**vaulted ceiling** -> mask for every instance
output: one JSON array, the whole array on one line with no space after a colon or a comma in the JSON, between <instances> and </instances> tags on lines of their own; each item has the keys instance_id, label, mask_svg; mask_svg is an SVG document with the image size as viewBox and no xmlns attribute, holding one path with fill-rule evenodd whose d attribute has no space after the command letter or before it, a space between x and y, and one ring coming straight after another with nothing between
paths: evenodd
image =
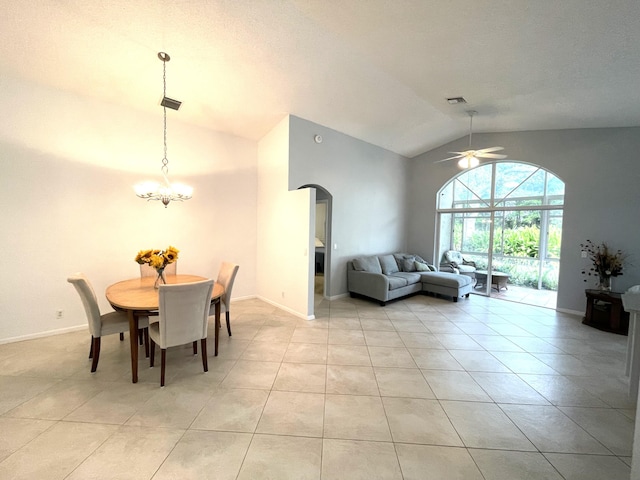
<instances>
[{"instance_id":1,"label":"vaulted ceiling","mask_svg":"<svg viewBox=\"0 0 640 480\"><path fill-rule=\"evenodd\" d=\"M410 158L468 133L468 109L476 110L474 132L630 126L640 126L640 2L636 0L567 0L559 1L503 0L107 0L41 0L35 2L0 0L0 74L147 112L157 108L162 94L162 64L156 53L163 50L172 56L167 66L167 95L184 102L179 112L181 121L257 140L289 112ZM445 99L464 95L468 105L450 105Z\"/></svg>"}]
</instances>

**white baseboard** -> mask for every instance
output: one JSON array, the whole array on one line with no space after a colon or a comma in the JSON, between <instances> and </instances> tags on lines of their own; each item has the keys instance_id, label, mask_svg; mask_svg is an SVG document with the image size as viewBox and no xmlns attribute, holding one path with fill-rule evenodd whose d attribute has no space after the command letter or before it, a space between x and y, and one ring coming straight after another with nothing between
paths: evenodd
<instances>
[{"instance_id":1,"label":"white baseboard","mask_svg":"<svg viewBox=\"0 0 640 480\"><path fill-rule=\"evenodd\" d=\"M245 296L239 297L234 297L230 299L230 302L233 303L237 301L249 300L252 299L259 298L258 296L254 295L249 295Z\"/></svg>"},{"instance_id":2,"label":"white baseboard","mask_svg":"<svg viewBox=\"0 0 640 480\"><path fill-rule=\"evenodd\" d=\"M324 298L326 298L330 301L332 301L347 297L349 297L349 293L345 293L337 295L326 297Z\"/></svg>"},{"instance_id":3,"label":"white baseboard","mask_svg":"<svg viewBox=\"0 0 640 480\"><path fill-rule=\"evenodd\" d=\"M311 320L315 319L315 315L304 315L276 302L270 300L261 296L257 296L257 298L267 303L287 312L299 318L307 320Z\"/></svg>"},{"instance_id":4,"label":"white baseboard","mask_svg":"<svg viewBox=\"0 0 640 480\"><path fill-rule=\"evenodd\" d=\"M68 333L84 330L88 330L88 326L86 324L72 327L68 327L61 329L53 330L15 337L0 339L0 345L4 344L13 343L29 340L46 337Z\"/></svg>"},{"instance_id":5,"label":"white baseboard","mask_svg":"<svg viewBox=\"0 0 640 480\"><path fill-rule=\"evenodd\" d=\"M561 308L556 308L556 311L563 313L565 313L581 317L585 317L584 316L585 313L583 311L579 311Z\"/></svg>"}]
</instances>

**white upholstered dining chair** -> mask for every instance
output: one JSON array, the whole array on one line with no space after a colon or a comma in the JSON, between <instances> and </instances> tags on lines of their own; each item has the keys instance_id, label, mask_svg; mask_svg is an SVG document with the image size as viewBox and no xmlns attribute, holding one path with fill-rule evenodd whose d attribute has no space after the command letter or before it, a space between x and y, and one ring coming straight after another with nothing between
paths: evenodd
<instances>
[{"instance_id":1,"label":"white upholstered dining chair","mask_svg":"<svg viewBox=\"0 0 640 480\"><path fill-rule=\"evenodd\" d=\"M81 273L77 273L67 278L67 281L74 286L80 297L86 313L89 329L91 336L91 343L89 356L92 360L91 372L94 373L97 369L100 354L101 342L101 337L112 334L120 333L120 339L123 340L123 333L129 331L129 322L126 312L120 311L115 311L104 314L100 313L99 307L95 293L88 279ZM139 316L139 329L145 329L148 327L148 317L144 316ZM146 347L148 351L148 337L145 333Z\"/></svg>"},{"instance_id":2,"label":"white upholstered dining chair","mask_svg":"<svg viewBox=\"0 0 640 480\"><path fill-rule=\"evenodd\" d=\"M239 267L239 265L228 262L222 262L216 282L220 284L225 288L225 292L221 299L221 307L224 307L228 334L231 337L230 318L230 305L232 289ZM214 309L215 305L212 302L209 315L214 315L215 311Z\"/></svg>"},{"instance_id":3,"label":"white upholstered dining chair","mask_svg":"<svg viewBox=\"0 0 640 480\"><path fill-rule=\"evenodd\" d=\"M159 345L161 349L161 386L165 385L166 348L193 343L196 354L197 339L201 341L201 353L204 372L208 371L207 353L206 344L209 310L214 281L210 280L196 282L180 284L164 285L159 285L159 300L158 321L149 325L150 347L150 366L154 367L155 345Z\"/></svg>"}]
</instances>

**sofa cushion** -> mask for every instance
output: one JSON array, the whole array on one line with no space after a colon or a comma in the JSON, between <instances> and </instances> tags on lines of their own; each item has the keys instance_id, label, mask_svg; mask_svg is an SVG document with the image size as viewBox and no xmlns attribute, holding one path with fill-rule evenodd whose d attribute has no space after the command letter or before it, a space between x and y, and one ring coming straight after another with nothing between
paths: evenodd
<instances>
[{"instance_id":1,"label":"sofa cushion","mask_svg":"<svg viewBox=\"0 0 640 480\"><path fill-rule=\"evenodd\" d=\"M382 270L383 274L387 275L395 273L399 271L398 265L393 255L389 254L390 255L383 255L378 257Z\"/></svg>"},{"instance_id":2,"label":"sofa cushion","mask_svg":"<svg viewBox=\"0 0 640 480\"><path fill-rule=\"evenodd\" d=\"M379 261L377 256L368 256L366 257L360 257L353 259L353 265L355 270L364 271L374 273L382 273L382 269Z\"/></svg>"},{"instance_id":3,"label":"sofa cushion","mask_svg":"<svg viewBox=\"0 0 640 480\"><path fill-rule=\"evenodd\" d=\"M387 276L387 277L389 281L389 290L393 290L395 289L404 287L408 285L408 280L400 276L399 277L397 273Z\"/></svg>"},{"instance_id":4,"label":"sofa cushion","mask_svg":"<svg viewBox=\"0 0 640 480\"><path fill-rule=\"evenodd\" d=\"M391 277L395 277L404 278L407 282L408 285L410 285L421 282L421 276L419 272L398 272L389 276L391 279Z\"/></svg>"},{"instance_id":5,"label":"sofa cushion","mask_svg":"<svg viewBox=\"0 0 640 480\"><path fill-rule=\"evenodd\" d=\"M462 273L464 272L469 273L475 272L476 268L472 266L462 264L458 264L457 266L458 270Z\"/></svg>"},{"instance_id":6,"label":"sofa cushion","mask_svg":"<svg viewBox=\"0 0 640 480\"><path fill-rule=\"evenodd\" d=\"M472 278L468 276L453 274L445 272L425 272L421 274L421 279L423 284L433 284L447 287L458 288L466 286L472 283Z\"/></svg>"},{"instance_id":7,"label":"sofa cushion","mask_svg":"<svg viewBox=\"0 0 640 480\"><path fill-rule=\"evenodd\" d=\"M415 262L416 271L420 272L435 271L436 271L435 267L434 266L424 262L421 262L416 259Z\"/></svg>"}]
</instances>

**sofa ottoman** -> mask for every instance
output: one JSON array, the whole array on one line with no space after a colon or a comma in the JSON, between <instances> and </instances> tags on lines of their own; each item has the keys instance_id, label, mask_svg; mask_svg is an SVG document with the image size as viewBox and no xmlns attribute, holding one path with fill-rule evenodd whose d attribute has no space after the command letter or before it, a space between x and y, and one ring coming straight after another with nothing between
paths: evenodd
<instances>
[{"instance_id":1,"label":"sofa ottoman","mask_svg":"<svg viewBox=\"0 0 640 480\"><path fill-rule=\"evenodd\" d=\"M458 302L458 297L464 296L468 298L471 291L472 291L473 279L466 275L453 274L445 272L423 272L421 275L422 291L452 297L454 302Z\"/></svg>"}]
</instances>

